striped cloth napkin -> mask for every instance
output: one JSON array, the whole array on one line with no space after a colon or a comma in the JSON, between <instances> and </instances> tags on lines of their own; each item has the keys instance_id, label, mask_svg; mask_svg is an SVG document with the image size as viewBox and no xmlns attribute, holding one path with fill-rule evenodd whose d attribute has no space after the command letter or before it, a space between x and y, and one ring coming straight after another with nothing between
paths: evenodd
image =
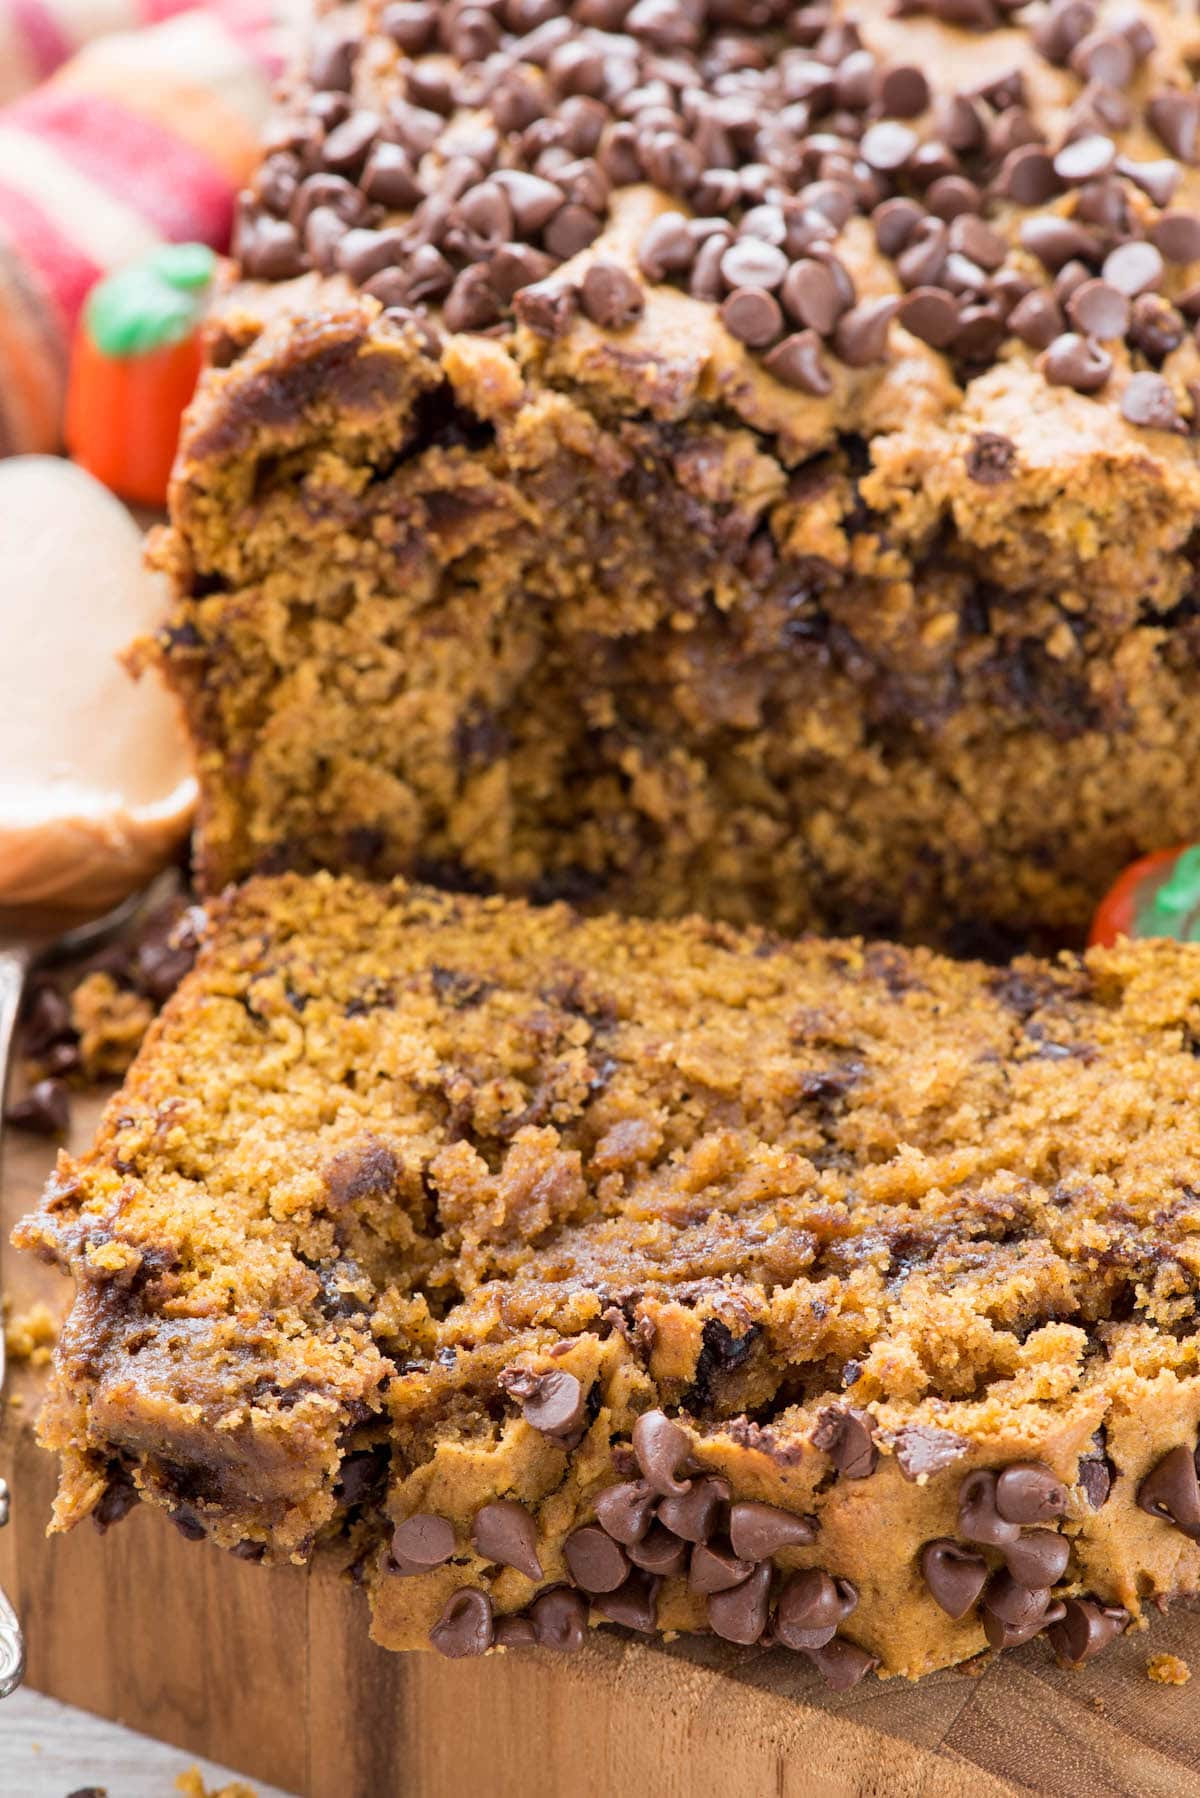
<instances>
[{"instance_id":1,"label":"striped cloth napkin","mask_svg":"<svg viewBox=\"0 0 1200 1798\"><path fill-rule=\"evenodd\" d=\"M246 0L218 0L142 28L96 36L47 81L0 110L0 454L56 450L60 443L70 340L83 300L98 277L146 253L161 241L203 241L222 251L228 244L236 193L255 163L257 141L296 15ZM27 27L34 14L50 20L60 9L76 29L130 10L127 0L56 0L0 0L0 34L20 17L26 45L38 35ZM56 53L49 33L40 37L46 61ZM148 0L160 12L174 0Z\"/></svg>"}]
</instances>

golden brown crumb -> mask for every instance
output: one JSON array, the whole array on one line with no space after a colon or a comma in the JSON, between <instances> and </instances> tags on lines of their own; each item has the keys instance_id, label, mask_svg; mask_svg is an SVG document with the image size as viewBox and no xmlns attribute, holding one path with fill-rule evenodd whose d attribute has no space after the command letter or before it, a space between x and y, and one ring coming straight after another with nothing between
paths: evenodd
<instances>
[{"instance_id":1,"label":"golden brown crumb","mask_svg":"<svg viewBox=\"0 0 1200 1798\"><path fill-rule=\"evenodd\" d=\"M1188 1683L1191 1677L1191 1671L1187 1661L1178 1656L1167 1653L1161 1653L1152 1657L1147 1665L1147 1676L1157 1683L1180 1686Z\"/></svg>"},{"instance_id":2,"label":"golden brown crumb","mask_svg":"<svg viewBox=\"0 0 1200 1798\"><path fill-rule=\"evenodd\" d=\"M121 1076L129 1066L154 1015L154 1007L146 997L121 987L109 972L93 972L85 977L70 995L72 1024L78 1033L83 1072L88 1079Z\"/></svg>"},{"instance_id":3,"label":"golden brown crumb","mask_svg":"<svg viewBox=\"0 0 1200 1798\"><path fill-rule=\"evenodd\" d=\"M257 1798L254 1788L244 1782L235 1781L209 1791L198 1768L193 1767L175 1777L175 1788L182 1798Z\"/></svg>"},{"instance_id":4,"label":"golden brown crumb","mask_svg":"<svg viewBox=\"0 0 1200 1798\"><path fill-rule=\"evenodd\" d=\"M51 1357L51 1350L58 1337L58 1321L44 1301L37 1301L26 1311L9 1316L5 1323L5 1348L8 1359L13 1363L26 1362L35 1367L47 1364Z\"/></svg>"}]
</instances>

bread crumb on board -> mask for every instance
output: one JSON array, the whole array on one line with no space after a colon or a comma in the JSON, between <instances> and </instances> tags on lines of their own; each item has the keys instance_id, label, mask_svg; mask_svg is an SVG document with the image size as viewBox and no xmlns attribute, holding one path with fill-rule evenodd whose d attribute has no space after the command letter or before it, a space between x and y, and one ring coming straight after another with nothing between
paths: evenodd
<instances>
[{"instance_id":1,"label":"bread crumb on board","mask_svg":"<svg viewBox=\"0 0 1200 1798\"><path fill-rule=\"evenodd\" d=\"M4 1343L7 1357L12 1363L26 1362L35 1367L45 1365L50 1361L53 1346L57 1339L59 1328L58 1322L50 1308L44 1301L37 1301L26 1310L6 1316L4 1326Z\"/></svg>"},{"instance_id":2,"label":"bread crumb on board","mask_svg":"<svg viewBox=\"0 0 1200 1798\"><path fill-rule=\"evenodd\" d=\"M1191 1670L1187 1661L1175 1655L1167 1653L1162 1653L1152 1656L1148 1663L1146 1671L1149 1678L1157 1683L1176 1685L1185 1685L1191 1679Z\"/></svg>"},{"instance_id":3,"label":"bread crumb on board","mask_svg":"<svg viewBox=\"0 0 1200 1798\"><path fill-rule=\"evenodd\" d=\"M257 1798L254 1788L238 1780L210 1791L197 1767L193 1767L175 1777L175 1788L182 1798Z\"/></svg>"}]
</instances>

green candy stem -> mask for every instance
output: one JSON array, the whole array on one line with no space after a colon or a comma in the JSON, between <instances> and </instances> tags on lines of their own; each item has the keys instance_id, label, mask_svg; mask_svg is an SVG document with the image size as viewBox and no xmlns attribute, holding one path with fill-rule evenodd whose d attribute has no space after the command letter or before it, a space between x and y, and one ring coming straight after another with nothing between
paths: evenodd
<instances>
[{"instance_id":1,"label":"green candy stem","mask_svg":"<svg viewBox=\"0 0 1200 1798\"><path fill-rule=\"evenodd\" d=\"M1193 845L1181 853L1162 875L1153 877L1141 894L1135 907L1133 935L1138 938L1164 937L1187 942L1200 940L1200 845Z\"/></svg>"},{"instance_id":2,"label":"green candy stem","mask_svg":"<svg viewBox=\"0 0 1200 1798\"><path fill-rule=\"evenodd\" d=\"M215 253L204 244L164 245L144 261L111 274L94 287L85 306L85 327L102 354L119 359L145 355L185 340L198 324L217 263Z\"/></svg>"}]
</instances>

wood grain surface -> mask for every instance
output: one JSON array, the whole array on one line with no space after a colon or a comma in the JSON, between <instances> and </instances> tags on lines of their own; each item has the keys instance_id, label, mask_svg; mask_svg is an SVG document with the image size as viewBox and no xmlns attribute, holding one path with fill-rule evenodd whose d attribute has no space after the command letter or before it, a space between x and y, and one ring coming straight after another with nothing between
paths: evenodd
<instances>
[{"instance_id":1,"label":"wood grain surface","mask_svg":"<svg viewBox=\"0 0 1200 1798\"><path fill-rule=\"evenodd\" d=\"M0 1576L27 1622L32 1687L308 1798L820 1798L1007 1798L1026 1791L1082 1798L1182 1798L1200 1791L1200 1613L1179 1606L1148 1633L1128 1635L1083 1672L1063 1672L1037 1641L972 1672L950 1670L914 1685L870 1680L848 1695L826 1694L801 1658L703 1640L648 1647L602 1628L574 1658L531 1651L454 1664L433 1655L391 1656L368 1642L365 1598L321 1567L264 1570L182 1537L161 1516L143 1508L102 1538L86 1524L67 1538L43 1536L54 1484L52 1462L32 1441L40 1374L16 1368L0 1438L0 1470L14 1483L14 1523L0 1534ZM51 1158L46 1146L8 1132L0 1189L1 1239L35 1197ZM18 1308L48 1293L62 1306L64 1283L0 1246L0 1283ZM1149 1656L1166 1651L1190 1659L1198 1678L1177 1688L1146 1678ZM74 1129L86 1138L97 1107L79 1104Z\"/></svg>"}]
</instances>

